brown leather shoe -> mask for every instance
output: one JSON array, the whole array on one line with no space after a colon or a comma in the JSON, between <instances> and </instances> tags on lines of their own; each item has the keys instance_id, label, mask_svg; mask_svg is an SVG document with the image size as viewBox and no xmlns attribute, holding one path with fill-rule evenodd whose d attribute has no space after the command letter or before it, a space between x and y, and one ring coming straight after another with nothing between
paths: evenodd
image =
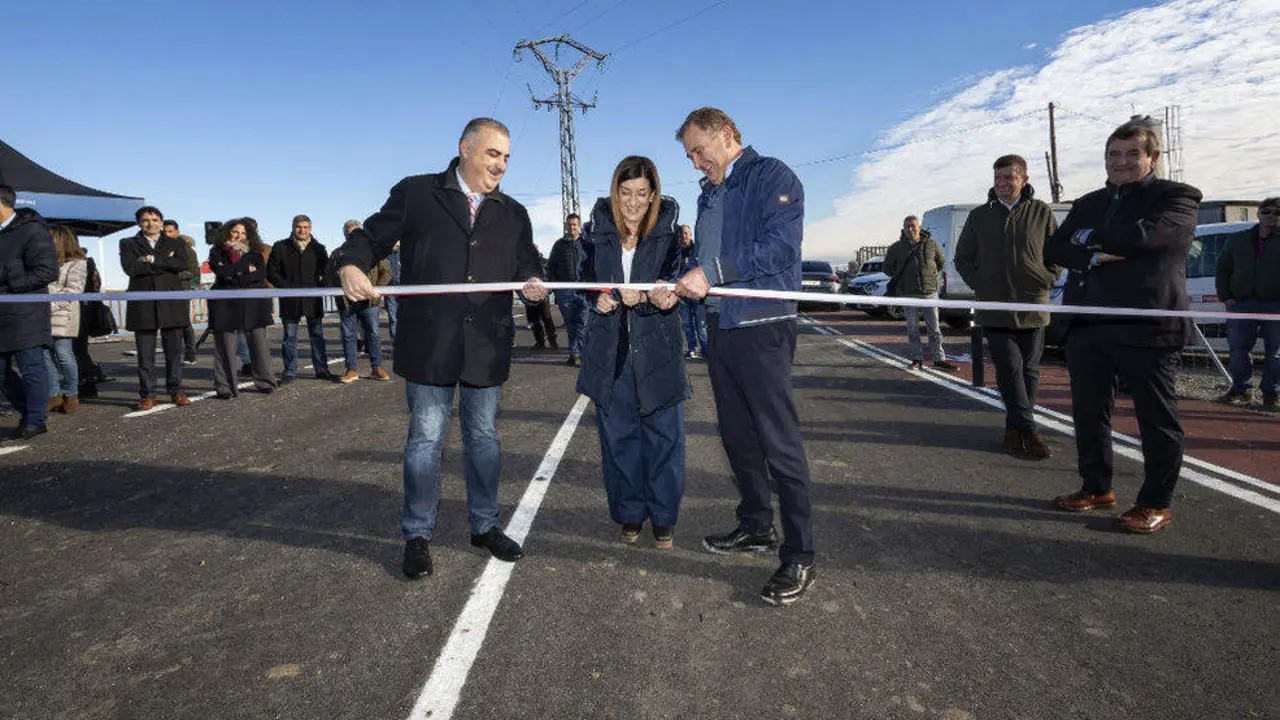
<instances>
[{"instance_id":1,"label":"brown leather shoe","mask_svg":"<svg viewBox=\"0 0 1280 720\"><path fill-rule=\"evenodd\" d=\"M79 411L80 403L78 396L63 396L62 412L69 414Z\"/></svg>"},{"instance_id":2,"label":"brown leather shoe","mask_svg":"<svg viewBox=\"0 0 1280 720\"><path fill-rule=\"evenodd\" d=\"M155 399L148 397L146 398L141 398L135 409L138 411L147 411L153 409L155 405Z\"/></svg>"},{"instance_id":3,"label":"brown leather shoe","mask_svg":"<svg viewBox=\"0 0 1280 720\"><path fill-rule=\"evenodd\" d=\"M1083 512L1092 510L1096 508L1114 506L1116 502L1115 492L1108 492L1100 495L1081 490L1069 495L1059 496L1054 499L1054 506L1060 509L1075 512Z\"/></svg>"},{"instance_id":4,"label":"brown leather shoe","mask_svg":"<svg viewBox=\"0 0 1280 720\"><path fill-rule=\"evenodd\" d=\"M1024 447L1024 443L1022 433L1015 429L1007 428L1005 432L1003 443L1003 448L1004 452L1016 456L1022 454Z\"/></svg>"},{"instance_id":5,"label":"brown leather shoe","mask_svg":"<svg viewBox=\"0 0 1280 720\"><path fill-rule=\"evenodd\" d=\"M1036 433L1029 434L1023 433L1022 436L1025 457L1035 460L1044 460L1049 458L1051 453L1046 441L1040 434Z\"/></svg>"},{"instance_id":6,"label":"brown leather shoe","mask_svg":"<svg viewBox=\"0 0 1280 720\"><path fill-rule=\"evenodd\" d=\"M174 404L178 406L186 406L190 404L190 400L182 393L179 393L171 395L171 399Z\"/></svg>"},{"instance_id":7,"label":"brown leather shoe","mask_svg":"<svg viewBox=\"0 0 1280 720\"><path fill-rule=\"evenodd\" d=\"M339 382L346 384L356 381L359 377L358 372L354 369L348 368L344 374L339 378Z\"/></svg>"},{"instance_id":8,"label":"brown leather shoe","mask_svg":"<svg viewBox=\"0 0 1280 720\"><path fill-rule=\"evenodd\" d=\"M1116 519L1119 528L1128 532L1144 534L1154 533L1171 523L1172 519L1171 509L1167 508L1159 509L1136 505Z\"/></svg>"},{"instance_id":9,"label":"brown leather shoe","mask_svg":"<svg viewBox=\"0 0 1280 720\"><path fill-rule=\"evenodd\" d=\"M383 368L374 368L371 374L371 377L376 380L383 381L389 381L392 379L389 373Z\"/></svg>"},{"instance_id":10,"label":"brown leather shoe","mask_svg":"<svg viewBox=\"0 0 1280 720\"><path fill-rule=\"evenodd\" d=\"M64 404L62 395L55 395L49 399L47 410L49 412L62 411Z\"/></svg>"}]
</instances>

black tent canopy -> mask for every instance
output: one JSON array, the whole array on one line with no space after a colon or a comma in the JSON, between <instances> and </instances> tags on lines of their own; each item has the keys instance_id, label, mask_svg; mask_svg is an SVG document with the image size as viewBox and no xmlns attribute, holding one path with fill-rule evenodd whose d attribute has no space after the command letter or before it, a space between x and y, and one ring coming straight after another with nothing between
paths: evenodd
<instances>
[{"instance_id":1,"label":"black tent canopy","mask_svg":"<svg viewBox=\"0 0 1280 720\"><path fill-rule=\"evenodd\" d=\"M134 225L134 212L145 204L144 198L117 195L91 188L63 177L43 167L20 153L5 142L0 141L0 183L13 187L17 192L17 207L31 207L51 222L70 226L78 235L99 237L117 232Z\"/></svg>"}]
</instances>

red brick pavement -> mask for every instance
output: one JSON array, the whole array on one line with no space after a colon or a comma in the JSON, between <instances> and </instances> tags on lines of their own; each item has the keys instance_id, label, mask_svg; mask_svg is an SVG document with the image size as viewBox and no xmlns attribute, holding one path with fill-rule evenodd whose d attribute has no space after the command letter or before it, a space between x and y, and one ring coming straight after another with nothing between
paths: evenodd
<instances>
[{"instance_id":1,"label":"red brick pavement","mask_svg":"<svg viewBox=\"0 0 1280 720\"><path fill-rule=\"evenodd\" d=\"M1179 413L1186 435L1185 450L1188 455L1280 486L1280 417L1218 403L1184 399L1179 401ZM845 334L899 355L906 356L905 330L902 323L871 319L859 312L846 311L841 313L811 313L813 319ZM1042 406L1069 416L1071 412L1069 382L1064 361L1050 351L1042 362L1041 383L1038 401ZM1118 398L1112 426L1116 431L1137 438L1138 428L1131 401L1123 396ZM946 330L944 342L948 355L953 358L970 355L969 332ZM995 388L994 370L989 361L985 363L984 386ZM957 375L972 382L972 363L958 362L961 368Z\"/></svg>"}]
</instances>

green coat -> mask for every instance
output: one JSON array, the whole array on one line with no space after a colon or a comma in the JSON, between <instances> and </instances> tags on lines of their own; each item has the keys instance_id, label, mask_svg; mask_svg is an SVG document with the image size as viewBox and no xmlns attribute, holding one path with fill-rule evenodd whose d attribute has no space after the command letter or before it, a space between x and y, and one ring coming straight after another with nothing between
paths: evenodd
<instances>
[{"instance_id":1,"label":"green coat","mask_svg":"<svg viewBox=\"0 0 1280 720\"><path fill-rule=\"evenodd\" d=\"M1030 185L1026 185L1018 202L1011 210L997 199L994 190L989 192L988 202L970 212L960 233L955 252L955 266L962 279L974 290L979 301L1048 304L1050 291L1061 269L1045 264L1044 246L1058 227L1050 205L1034 199L1034 191ZM978 323L984 327L1019 330L1046 327L1051 320L1048 312L1022 311L978 311Z\"/></svg>"},{"instance_id":2,"label":"green coat","mask_svg":"<svg viewBox=\"0 0 1280 720\"><path fill-rule=\"evenodd\" d=\"M1273 233L1268 239L1260 256L1257 251L1259 228L1255 227L1249 230L1234 234L1227 241L1219 257L1216 273L1216 289L1219 300L1250 301L1280 301L1280 234Z\"/></svg>"},{"instance_id":3,"label":"green coat","mask_svg":"<svg viewBox=\"0 0 1280 720\"><path fill-rule=\"evenodd\" d=\"M895 297L912 297L921 298L938 294L938 276L944 267L945 259L940 247L925 230L921 232L920 240L916 243L910 243L904 233L900 239L888 248L881 270L891 278L898 278L894 293Z\"/></svg>"}]
</instances>

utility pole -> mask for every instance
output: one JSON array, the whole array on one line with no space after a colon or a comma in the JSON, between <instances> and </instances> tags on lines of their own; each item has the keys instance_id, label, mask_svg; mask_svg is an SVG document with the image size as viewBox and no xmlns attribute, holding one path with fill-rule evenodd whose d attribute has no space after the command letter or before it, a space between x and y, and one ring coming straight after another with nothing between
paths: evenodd
<instances>
[{"instance_id":1,"label":"utility pole","mask_svg":"<svg viewBox=\"0 0 1280 720\"><path fill-rule=\"evenodd\" d=\"M552 98L540 99L535 97L530 86L530 97L536 107L549 109L558 108L560 112L560 143L562 198L562 217L579 212L578 184L576 158L576 145L573 126L573 109L579 109L585 114L586 110L595 107L596 95L589 104L573 95L570 89L572 81L590 60L595 60L598 68L603 68L607 55L594 50L564 35L533 41L520 41L513 50L517 60L521 58L520 50L529 50L541 63L556 85L556 93ZM581 53L582 57L570 67L560 67L556 62L564 45ZM545 45L552 45L555 62L542 50Z\"/></svg>"},{"instance_id":2,"label":"utility pole","mask_svg":"<svg viewBox=\"0 0 1280 720\"><path fill-rule=\"evenodd\" d=\"M1053 203L1060 203L1063 189L1060 181L1056 140L1056 133L1055 104L1051 102L1048 106L1049 116L1050 148L1048 161L1050 168L1050 187Z\"/></svg>"},{"instance_id":3,"label":"utility pole","mask_svg":"<svg viewBox=\"0 0 1280 720\"><path fill-rule=\"evenodd\" d=\"M1165 120L1164 124L1165 138L1164 146L1165 150L1164 155L1169 180L1182 182L1184 172L1184 158L1180 115L1181 107L1177 105L1165 106Z\"/></svg>"}]
</instances>

